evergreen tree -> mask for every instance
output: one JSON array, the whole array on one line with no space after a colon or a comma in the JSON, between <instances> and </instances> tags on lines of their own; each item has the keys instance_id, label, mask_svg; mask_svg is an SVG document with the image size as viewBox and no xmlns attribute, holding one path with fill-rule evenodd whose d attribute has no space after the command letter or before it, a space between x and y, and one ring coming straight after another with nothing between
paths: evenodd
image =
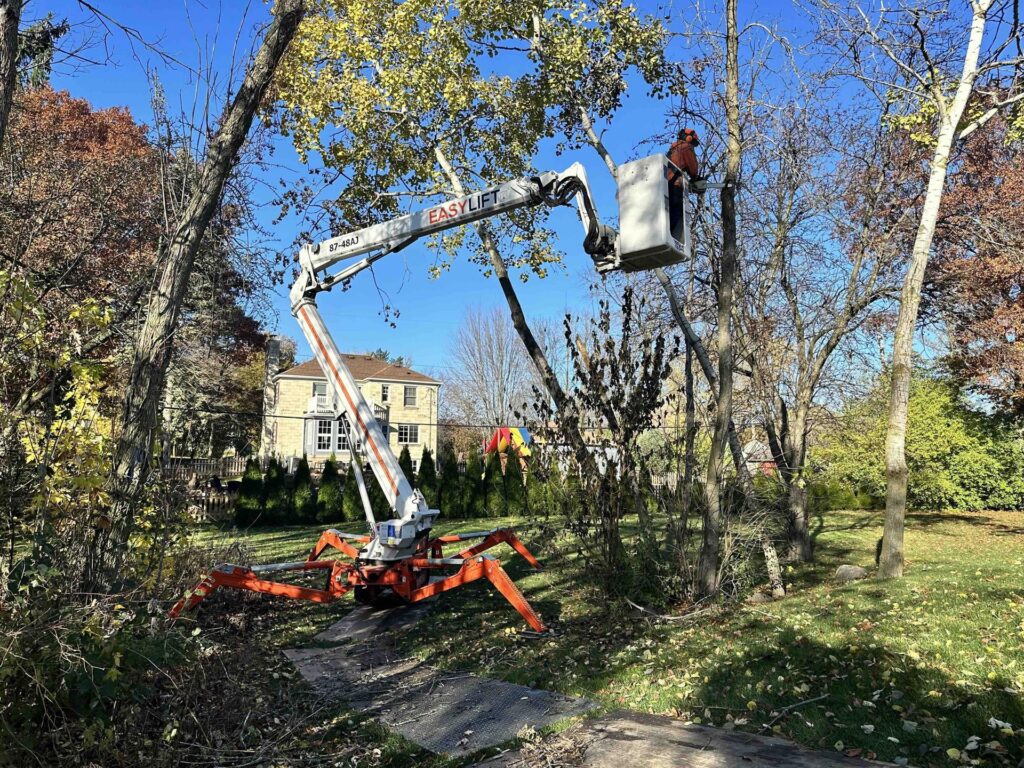
<instances>
[{"instance_id":1,"label":"evergreen tree","mask_svg":"<svg viewBox=\"0 0 1024 768\"><path fill-rule=\"evenodd\" d=\"M263 485L263 503L264 515L261 522L266 525L277 525L284 524L289 516L290 502L283 467L274 456L269 462Z\"/></svg>"},{"instance_id":2,"label":"evergreen tree","mask_svg":"<svg viewBox=\"0 0 1024 768\"><path fill-rule=\"evenodd\" d=\"M459 472L457 459L453 451L449 449L442 451L439 455L439 461L440 471L438 481L438 508L443 510L446 517L453 518L461 518L467 516L464 510L461 488L461 477Z\"/></svg>"},{"instance_id":3,"label":"evergreen tree","mask_svg":"<svg viewBox=\"0 0 1024 768\"><path fill-rule=\"evenodd\" d=\"M343 519L347 521L358 521L365 520L365 515L360 494L358 488L355 473L350 466L345 475L343 495Z\"/></svg>"},{"instance_id":4,"label":"evergreen tree","mask_svg":"<svg viewBox=\"0 0 1024 768\"><path fill-rule=\"evenodd\" d=\"M263 476L259 464L256 459L250 458L247 462L242 478L238 497L235 502L235 524L240 527L247 527L253 525L261 515L263 494Z\"/></svg>"},{"instance_id":5,"label":"evergreen tree","mask_svg":"<svg viewBox=\"0 0 1024 768\"><path fill-rule=\"evenodd\" d=\"M339 474L337 464L333 454L325 463L317 496L317 521L324 523L340 522L346 518L343 502L342 479Z\"/></svg>"},{"instance_id":6,"label":"evergreen tree","mask_svg":"<svg viewBox=\"0 0 1024 768\"><path fill-rule=\"evenodd\" d=\"M435 463L432 455L429 449L424 448L420 462L420 466L416 479L416 485L423 494L427 503L430 508L437 508L438 500L438 480Z\"/></svg>"},{"instance_id":7,"label":"evergreen tree","mask_svg":"<svg viewBox=\"0 0 1024 768\"><path fill-rule=\"evenodd\" d=\"M485 471L480 456L474 451L468 456L466 470L462 479L462 502L461 507L465 517L470 518L483 517L485 514L482 476Z\"/></svg>"},{"instance_id":8,"label":"evergreen tree","mask_svg":"<svg viewBox=\"0 0 1024 768\"><path fill-rule=\"evenodd\" d=\"M504 489L508 514L519 515L526 514L526 486L518 454L511 450L506 457L504 480Z\"/></svg>"},{"instance_id":9,"label":"evergreen tree","mask_svg":"<svg viewBox=\"0 0 1024 768\"><path fill-rule=\"evenodd\" d=\"M307 459L304 454L297 467L293 483L292 506L292 515L289 522L300 523L311 523L317 520L317 500L316 489L313 484L310 469Z\"/></svg>"},{"instance_id":10,"label":"evergreen tree","mask_svg":"<svg viewBox=\"0 0 1024 768\"><path fill-rule=\"evenodd\" d=\"M526 510L529 515L546 515L547 511L546 498L546 485L545 478L547 473L541 469L539 457L533 456L528 463L526 475Z\"/></svg>"},{"instance_id":11,"label":"evergreen tree","mask_svg":"<svg viewBox=\"0 0 1024 768\"><path fill-rule=\"evenodd\" d=\"M403 472L410 483L415 483L416 474L413 468L411 455L407 444L403 448L399 456L399 464Z\"/></svg>"},{"instance_id":12,"label":"evergreen tree","mask_svg":"<svg viewBox=\"0 0 1024 768\"><path fill-rule=\"evenodd\" d=\"M508 508L505 485L500 456L496 451L488 457L484 481L485 513L486 517L502 517L508 513Z\"/></svg>"},{"instance_id":13,"label":"evergreen tree","mask_svg":"<svg viewBox=\"0 0 1024 768\"><path fill-rule=\"evenodd\" d=\"M390 519L394 517L394 512L384 493L369 467L367 466L363 470L364 479L367 485L370 502L375 518L379 521Z\"/></svg>"}]
</instances>

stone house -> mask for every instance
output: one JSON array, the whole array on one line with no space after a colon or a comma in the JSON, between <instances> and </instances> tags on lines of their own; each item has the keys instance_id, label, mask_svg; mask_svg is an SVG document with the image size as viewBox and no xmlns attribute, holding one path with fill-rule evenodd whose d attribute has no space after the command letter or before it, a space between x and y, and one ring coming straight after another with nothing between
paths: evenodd
<instances>
[{"instance_id":1,"label":"stone house","mask_svg":"<svg viewBox=\"0 0 1024 768\"><path fill-rule=\"evenodd\" d=\"M305 455L312 465L321 463L333 453L341 463L348 463L348 444L343 411L328 393L327 380L315 358L273 376L267 384L260 455L275 455L284 462ZM397 456L407 445L417 470L424 449L429 449L436 458L438 401L440 382L422 373L366 355L343 354L342 357L388 438L393 451Z\"/></svg>"}]
</instances>

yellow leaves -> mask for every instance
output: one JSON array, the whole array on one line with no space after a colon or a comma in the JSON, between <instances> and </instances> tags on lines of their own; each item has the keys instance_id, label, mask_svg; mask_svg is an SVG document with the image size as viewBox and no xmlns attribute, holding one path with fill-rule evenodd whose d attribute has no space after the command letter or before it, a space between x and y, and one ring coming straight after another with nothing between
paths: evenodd
<instances>
[{"instance_id":1,"label":"yellow leaves","mask_svg":"<svg viewBox=\"0 0 1024 768\"><path fill-rule=\"evenodd\" d=\"M947 756L953 760L959 760L961 753L959 749L953 747L949 747L946 751Z\"/></svg>"}]
</instances>

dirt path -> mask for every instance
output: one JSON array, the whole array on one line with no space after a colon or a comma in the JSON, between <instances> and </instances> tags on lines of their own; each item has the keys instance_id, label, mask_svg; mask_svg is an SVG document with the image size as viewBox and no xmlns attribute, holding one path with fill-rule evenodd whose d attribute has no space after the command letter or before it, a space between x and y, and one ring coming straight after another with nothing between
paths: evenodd
<instances>
[{"instance_id":1,"label":"dirt path","mask_svg":"<svg viewBox=\"0 0 1024 768\"><path fill-rule=\"evenodd\" d=\"M426 749L455 756L466 755L534 733L558 721L584 714L597 706L594 702L470 674L441 670L395 652L393 634L416 624L430 609L430 602L381 610L359 607L316 637L316 647L290 649L285 652L301 674L321 695L346 700L352 707L375 715L385 726ZM623 711L580 722L560 733L527 741L522 747L477 764L482 768L548 768L552 766L581 766L592 768L721 768L744 765L753 768L843 768L883 764L807 749L782 739L689 724L667 717Z\"/></svg>"},{"instance_id":2,"label":"dirt path","mask_svg":"<svg viewBox=\"0 0 1024 768\"><path fill-rule=\"evenodd\" d=\"M390 637L394 631L411 626L429 610L429 603L376 611L361 606L315 638L321 647L290 649L285 652L301 674L322 695L346 700L354 708L373 714L387 727L426 749L455 756L465 755L512 740L526 725L539 729L565 718L582 714L596 706L589 701L465 673L455 673L431 667L416 659L397 655ZM345 644L327 647L322 644L340 642Z\"/></svg>"}]
</instances>

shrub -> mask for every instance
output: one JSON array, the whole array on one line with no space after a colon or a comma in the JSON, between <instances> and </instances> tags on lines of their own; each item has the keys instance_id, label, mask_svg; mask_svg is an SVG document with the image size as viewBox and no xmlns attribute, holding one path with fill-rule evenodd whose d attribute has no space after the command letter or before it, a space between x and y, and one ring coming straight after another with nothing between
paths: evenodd
<instances>
[{"instance_id":1,"label":"shrub","mask_svg":"<svg viewBox=\"0 0 1024 768\"><path fill-rule=\"evenodd\" d=\"M242 478L238 496L235 502L235 523L240 527L247 527L254 524L259 518L262 512L263 496L263 477L262 472L256 459L250 458L247 462Z\"/></svg>"},{"instance_id":2,"label":"shrub","mask_svg":"<svg viewBox=\"0 0 1024 768\"><path fill-rule=\"evenodd\" d=\"M435 463L430 450L425 448L423 452L418 473L416 479L416 485L423 494L429 507L435 509L438 502L438 481Z\"/></svg>"},{"instance_id":3,"label":"shrub","mask_svg":"<svg viewBox=\"0 0 1024 768\"><path fill-rule=\"evenodd\" d=\"M909 475L908 500L912 507L931 509L954 508L968 509L989 508L1018 509L1024 507L1024 446L1012 425L998 416L972 410L965 403L956 385L951 381L918 373L912 381L906 447ZM867 396L846 406L838 429L831 429L811 454L812 464L822 480L818 483L830 489L828 503L832 506L853 506L862 498L885 499L884 450L888 386L884 376Z\"/></svg>"},{"instance_id":4,"label":"shrub","mask_svg":"<svg viewBox=\"0 0 1024 768\"><path fill-rule=\"evenodd\" d=\"M525 480L522 470L519 457L513 450L506 455L504 485L507 513L517 515L525 513L527 504Z\"/></svg>"},{"instance_id":5,"label":"shrub","mask_svg":"<svg viewBox=\"0 0 1024 768\"><path fill-rule=\"evenodd\" d=\"M437 505L447 517L458 518L467 516L464 510L461 485L462 480L458 467L458 462L454 452L449 449L441 452L439 456L440 471L438 481Z\"/></svg>"},{"instance_id":6,"label":"shrub","mask_svg":"<svg viewBox=\"0 0 1024 768\"><path fill-rule=\"evenodd\" d=\"M361 497L359 493L355 473L350 466L345 475L343 494L343 508L344 520L349 521L354 521L365 520L365 516L362 503Z\"/></svg>"},{"instance_id":7,"label":"shrub","mask_svg":"<svg viewBox=\"0 0 1024 768\"><path fill-rule=\"evenodd\" d=\"M470 453L467 462L466 470L462 479L461 495L462 499L461 508L465 517L470 518L484 517L486 513L485 508L485 499L483 491L483 480L484 468L480 455L474 451Z\"/></svg>"},{"instance_id":8,"label":"shrub","mask_svg":"<svg viewBox=\"0 0 1024 768\"><path fill-rule=\"evenodd\" d=\"M508 514L508 508L504 478L502 471L500 456L496 453L491 453L487 461L484 482L484 516L489 517L500 517Z\"/></svg>"},{"instance_id":9,"label":"shrub","mask_svg":"<svg viewBox=\"0 0 1024 768\"><path fill-rule=\"evenodd\" d=\"M403 472L410 483L415 483L416 475L413 469L411 455L407 445L402 448L399 457L399 464Z\"/></svg>"},{"instance_id":10,"label":"shrub","mask_svg":"<svg viewBox=\"0 0 1024 768\"><path fill-rule=\"evenodd\" d=\"M339 474L335 458L333 454L325 463L317 495L316 508L316 520L323 523L339 522L346 519L343 499L342 480Z\"/></svg>"},{"instance_id":11,"label":"shrub","mask_svg":"<svg viewBox=\"0 0 1024 768\"><path fill-rule=\"evenodd\" d=\"M393 518L394 512L384 493L368 466L363 471L364 479L367 485L370 502L375 518L379 521Z\"/></svg>"},{"instance_id":12,"label":"shrub","mask_svg":"<svg viewBox=\"0 0 1024 768\"><path fill-rule=\"evenodd\" d=\"M293 484L292 505L293 515L289 522L302 523L311 523L317 520L317 499L316 490L313 484L307 458L303 456L296 469Z\"/></svg>"},{"instance_id":13,"label":"shrub","mask_svg":"<svg viewBox=\"0 0 1024 768\"><path fill-rule=\"evenodd\" d=\"M267 525L277 525L284 524L289 517L290 501L283 468L279 461L275 458L271 458L269 462L263 485L263 503L264 515L262 522Z\"/></svg>"}]
</instances>

